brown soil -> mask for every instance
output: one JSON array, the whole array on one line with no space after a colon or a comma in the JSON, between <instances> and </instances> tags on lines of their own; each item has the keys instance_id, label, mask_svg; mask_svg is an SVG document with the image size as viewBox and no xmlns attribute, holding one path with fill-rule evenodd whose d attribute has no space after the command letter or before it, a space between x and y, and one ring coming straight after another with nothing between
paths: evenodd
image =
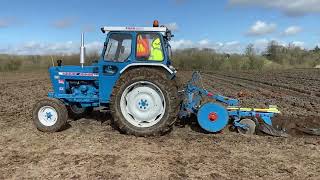
<instances>
[{"instance_id":1,"label":"brown soil","mask_svg":"<svg viewBox=\"0 0 320 180\"><path fill-rule=\"evenodd\" d=\"M36 130L32 123L31 115L32 107L36 100L44 97L50 89L50 84L47 73L4 73L0 74L0 179L21 179L25 178L36 179L71 179L167 179L320 179L320 136L292 136L288 138L279 138L267 136L242 136L227 129L218 134L209 134L196 131L193 125L180 128L176 127L174 131L164 136L151 138L139 138L123 135L111 127L110 114L95 112L92 116L75 121L70 121L69 126L66 130L58 133L43 133ZM283 72L226 74L222 73L207 73L204 82L208 89L212 89L216 92L221 92L225 95L239 98L244 106L253 106L262 107L268 104L277 104L283 113L275 122L282 126L308 126L319 127L320 107L319 86L320 70L296 70ZM190 72L181 72L184 82L190 77Z\"/></svg>"}]
</instances>

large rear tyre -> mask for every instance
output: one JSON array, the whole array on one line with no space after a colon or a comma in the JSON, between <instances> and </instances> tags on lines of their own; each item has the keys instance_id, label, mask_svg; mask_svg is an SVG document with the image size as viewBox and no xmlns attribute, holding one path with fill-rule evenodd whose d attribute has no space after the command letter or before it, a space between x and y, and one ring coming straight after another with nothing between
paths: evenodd
<instances>
[{"instance_id":1,"label":"large rear tyre","mask_svg":"<svg viewBox=\"0 0 320 180\"><path fill-rule=\"evenodd\" d=\"M123 133L138 136L151 136L162 135L170 130L176 119L178 106L179 102L177 98L177 89L173 80L168 79L166 72L160 69L149 68L141 67L142 68L133 69L126 72L121 76L113 90L110 105L111 111L115 124Z\"/></svg>"},{"instance_id":2,"label":"large rear tyre","mask_svg":"<svg viewBox=\"0 0 320 180\"><path fill-rule=\"evenodd\" d=\"M38 130L45 132L55 132L59 131L63 129L67 122L68 116L68 112L65 105L60 101L56 99L51 98L47 98L41 100L36 103L33 109L33 121Z\"/></svg>"}]
</instances>

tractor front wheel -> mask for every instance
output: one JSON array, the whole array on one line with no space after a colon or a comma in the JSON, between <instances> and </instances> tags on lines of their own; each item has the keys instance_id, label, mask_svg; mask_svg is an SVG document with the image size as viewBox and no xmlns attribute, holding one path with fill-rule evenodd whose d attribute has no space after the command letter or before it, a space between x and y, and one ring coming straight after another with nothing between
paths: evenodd
<instances>
[{"instance_id":1,"label":"tractor front wheel","mask_svg":"<svg viewBox=\"0 0 320 180\"><path fill-rule=\"evenodd\" d=\"M168 79L166 72L159 69L147 68L137 68L124 73L120 78L115 87L112 94L110 106L115 123L121 132L137 136L150 136L161 135L170 130L176 119L178 105L177 94L177 90L173 80Z\"/></svg>"},{"instance_id":2,"label":"tractor front wheel","mask_svg":"<svg viewBox=\"0 0 320 180\"><path fill-rule=\"evenodd\" d=\"M33 109L33 121L38 130L45 132L56 132L62 129L66 124L68 117L68 112L66 107L62 102L57 99L50 98L46 98L39 101L35 105Z\"/></svg>"}]
</instances>

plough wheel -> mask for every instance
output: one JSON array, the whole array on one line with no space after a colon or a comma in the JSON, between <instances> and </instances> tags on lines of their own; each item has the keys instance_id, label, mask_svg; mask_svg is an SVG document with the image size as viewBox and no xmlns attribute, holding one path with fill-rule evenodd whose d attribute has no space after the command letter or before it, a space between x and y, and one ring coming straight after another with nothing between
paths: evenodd
<instances>
[{"instance_id":1,"label":"plough wheel","mask_svg":"<svg viewBox=\"0 0 320 180\"><path fill-rule=\"evenodd\" d=\"M241 121L240 119L240 124L244 125L247 127L245 128L237 127L237 129L240 134L244 134L251 135L255 133L256 125L254 121L250 119L242 119Z\"/></svg>"},{"instance_id":2,"label":"plough wheel","mask_svg":"<svg viewBox=\"0 0 320 180\"><path fill-rule=\"evenodd\" d=\"M213 103L207 103L203 105L202 105L197 114L197 119L200 126L204 129L209 132L214 132L212 133L218 132L222 130L227 126L229 118L227 110L223 106Z\"/></svg>"}]
</instances>

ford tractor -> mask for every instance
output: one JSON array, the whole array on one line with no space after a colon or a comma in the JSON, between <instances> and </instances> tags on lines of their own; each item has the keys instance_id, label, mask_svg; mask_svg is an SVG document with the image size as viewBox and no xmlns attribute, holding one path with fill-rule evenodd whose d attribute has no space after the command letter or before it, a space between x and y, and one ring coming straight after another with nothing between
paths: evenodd
<instances>
[{"instance_id":1,"label":"ford tractor","mask_svg":"<svg viewBox=\"0 0 320 180\"><path fill-rule=\"evenodd\" d=\"M89 66L84 66L85 60L85 55L84 38L82 33L81 39L80 58L80 66L64 66L62 60L58 61L57 66L53 66L49 68L50 79L53 87L53 91L48 93L48 97L35 104L33 112L33 122L40 131L49 132L54 132L62 130L65 126L69 117L79 117L95 109L106 109L110 110L115 124L121 132L137 136L150 136L163 134L170 130L176 119L179 103L177 99L177 87L175 83L175 77L176 71L171 64L171 48L169 42L173 36L167 27L159 26L156 20L153 27L104 27L100 30L106 34L106 37L100 59Z\"/></svg>"},{"instance_id":2,"label":"ford tractor","mask_svg":"<svg viewBox=\"0 0 320 180\"><path fill-rule=\"evenodd\" d=\"M46 132L54 132L62 130L65 126L69 117L74 119L79 118L96 109L111 111L115 125L121 132L137 136L151 136L164 134L169 131L177 118L183 120L195 115L200 126L205 130L212 133L221 132L229 123L242 134L255 134L257 130L275 136L287 136L285 130L274 128L272 122L272 118L281 112L274 105L267 108L241 108L239 100L212 93L202 87L200 72L194 72L190 81L186 84L184 89L178 92L175 81L176 71L171 64L171 48L169 42L173 36L168 28L163 26L159 27L157 20L152 27L101 27L102 33L107 33L100 59L90 66L84 66L85 56L84 38L82 33L80 52L80 66L64 66L62 61L58 60L57 65L49 68L50 79L54 90L48 93L48 97L39 101L34 107L33 114L34 123L39 130ZM203 104L204 97L214 102Z\"/></svg>"}]
</instances>

